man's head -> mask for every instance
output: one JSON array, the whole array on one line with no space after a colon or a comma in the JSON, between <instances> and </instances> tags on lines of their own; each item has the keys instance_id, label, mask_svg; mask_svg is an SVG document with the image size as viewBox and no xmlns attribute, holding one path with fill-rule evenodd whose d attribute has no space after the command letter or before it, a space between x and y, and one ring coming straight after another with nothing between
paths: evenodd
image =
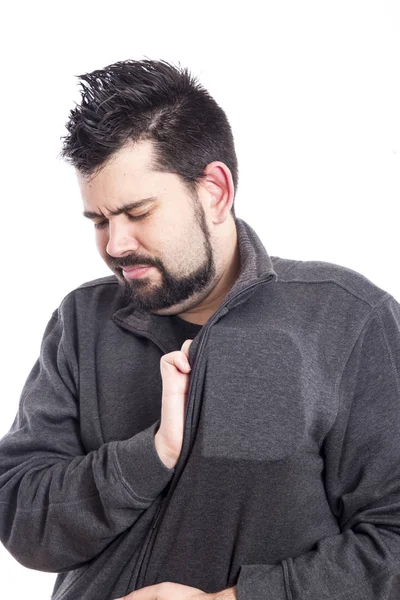
<instances>
[{"instance_id":1,"label":"man's head","mask_svg":"<svg viewBox=\"0 0 400 600\"><path fill-rule=\"evenodd\" d=\"M231 256L235 228L234 197L238 179L238 170L232 133L225 113L186 70L181 70L163 61L124 61L81 76L82 103L71 111L61 155L76 168L86 215L95 222L97 244L100 254L129 292L131 301L139 308L163 314L176 314L197 305L216 287ZM153 267L139 277L134 277L132 268L135 264ZM149 198L154 199L135 207L138 202Z\"/></svg>"}]
</instances>

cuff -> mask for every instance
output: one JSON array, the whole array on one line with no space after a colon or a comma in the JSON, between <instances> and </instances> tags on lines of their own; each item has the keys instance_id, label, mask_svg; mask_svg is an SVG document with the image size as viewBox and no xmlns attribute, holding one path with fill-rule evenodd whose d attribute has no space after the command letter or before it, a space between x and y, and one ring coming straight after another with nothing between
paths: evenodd
<instances>
[{"instance_id":1,"label":"cuff","mask_svg":"<svg viewBox=\"0 0 400 600\"><path fill-rule=\"evenodd\" d=\"M170 481L176 468L168 468L161 460L156 450L154 438L157 430L160 424L160 419L148 428L140 432L131 438L121 441L115 443L115 449L117 462L119 467L120 473L124 480L131 490L133 495L140 500L152 502L162 491Z\"/></svg>"}]
</instances>

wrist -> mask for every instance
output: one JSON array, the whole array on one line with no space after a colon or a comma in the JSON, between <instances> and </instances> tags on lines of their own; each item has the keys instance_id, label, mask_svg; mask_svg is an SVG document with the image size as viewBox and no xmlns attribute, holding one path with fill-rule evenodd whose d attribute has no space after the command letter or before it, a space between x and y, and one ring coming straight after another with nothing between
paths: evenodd
<instances>
[{"instance_id":1,"label":"wrist","mask_svg":"<svg viewBox=\"0 0 400 600\"><path fill-rule=\"evenodd\" d=\"M164 448L161 437L157 431L154 437L154 441L156 450L160 459L167 468L174 468L176 464L177 459L166 452Z\"/></svg>"}]
</instances>

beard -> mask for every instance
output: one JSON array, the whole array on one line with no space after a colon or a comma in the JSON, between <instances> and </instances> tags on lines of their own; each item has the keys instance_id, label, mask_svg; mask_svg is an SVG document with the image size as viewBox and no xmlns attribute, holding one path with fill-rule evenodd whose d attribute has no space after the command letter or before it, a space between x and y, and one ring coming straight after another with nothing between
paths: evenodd
<instances>
[{"instance_id":1,"label":"beard","mask_svg":"<svg viewBox=\"0 0 400 600\"><path fill-rule=\"evenodd\" d=\"M167 308L181 303L194 295L202 292L211 286L216 277L216 268L211 240L211 235L207 225L204 210L200 202L194 201L194 218L197 230L201 233L205 254L203 262L189 275L178 277L168 271L160 260L154 259L150 262L148 258L143 259L137 256L131 255L120 258L108 257L107 264L117 277L124 289L124 294L126 302L131 304L134 308L145 312L149 312ZM156 267L161 275L162 283L156 286L145 276L128 280L123 276L122 267L145 265Z\"/></svg>"}]
</instances>

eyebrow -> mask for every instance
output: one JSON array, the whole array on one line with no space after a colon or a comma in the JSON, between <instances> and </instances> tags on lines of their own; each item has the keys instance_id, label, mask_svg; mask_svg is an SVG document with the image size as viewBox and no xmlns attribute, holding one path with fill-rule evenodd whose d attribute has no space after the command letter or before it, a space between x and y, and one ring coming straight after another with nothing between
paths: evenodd
<instances>
[{"instance_id":1,"label":"eyebrow","mask_svg":"<svg viewBox=\"0 0 400 600\"><path fill-rule=\"evenodd\" d=\"M122 206L113 211L109 210L110 215L115 216L141 207L157 200L157 198L153 196L148 198L142 199ZM105 216L103 214L90 211L84 211L83 216L89 219L102 218Z\"/></svg>"}]
</instances>

